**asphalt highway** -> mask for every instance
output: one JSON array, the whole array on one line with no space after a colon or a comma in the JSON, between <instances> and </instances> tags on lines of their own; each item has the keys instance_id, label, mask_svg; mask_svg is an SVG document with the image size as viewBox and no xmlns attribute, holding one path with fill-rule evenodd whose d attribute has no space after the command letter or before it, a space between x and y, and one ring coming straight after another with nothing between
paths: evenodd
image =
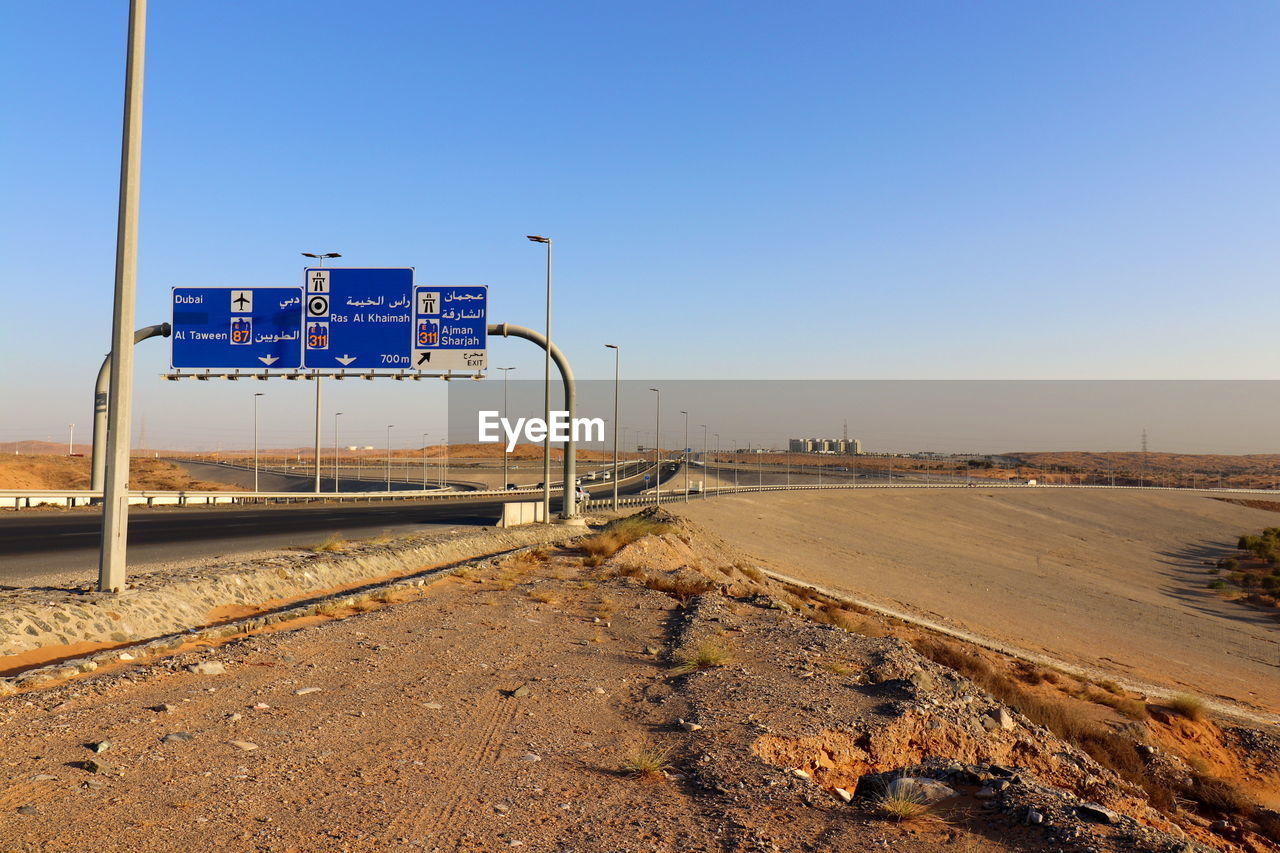
<instances>
[{"instance_id":1,"label":"asphalt highway","mask_svg":"<svg viewBox=\"0 0 1280 853\"><path fill-rule=\"evenodd\" d=\"M398 534L469 525L493 526L506 500L537 500L537 496L524 492L506 497L455 498L446 502L403 500L365 503L277 504L193 508L132 508L128 535L130 567L138 568L186 564L196 560L271 549L313 546L335 532L351 540L385 533ZM13 586L62 585L90 580L96 576L102 517L96 509L22 511L0 514L0 584ZM610 483L590 485L587 490L598 498L611 494ZM619 494L634 494L644 489L644 482L622 484ZM553 512L559 509L560 500L553 497ZM674 475L664 470L664 482Z\"/></svg>"}]
</instances>

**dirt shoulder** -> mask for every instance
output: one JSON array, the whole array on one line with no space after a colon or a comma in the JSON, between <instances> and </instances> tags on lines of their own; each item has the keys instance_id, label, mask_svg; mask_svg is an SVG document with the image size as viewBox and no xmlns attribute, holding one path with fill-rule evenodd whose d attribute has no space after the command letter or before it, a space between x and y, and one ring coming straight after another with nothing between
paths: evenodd
<instances>
[{"instance_id":1,"label":"dirt shoulder","mask_svg":"<svg viewBox=\"0 0 1280 853\"><path fill-rule=\"evenodd\" d=\"M1008 644L1086 666L1099 666L1117 675L1218 697L1273 713L1280 709L1280 628L1274 616L1224 600L1208 589L1210 563L1233 550L1239 534L1269 525L1275 514L1188 494L1058 490L975 490L918 490L744 495L671 506L777 571L953 625Z\"/></svg>"}]
</instances>

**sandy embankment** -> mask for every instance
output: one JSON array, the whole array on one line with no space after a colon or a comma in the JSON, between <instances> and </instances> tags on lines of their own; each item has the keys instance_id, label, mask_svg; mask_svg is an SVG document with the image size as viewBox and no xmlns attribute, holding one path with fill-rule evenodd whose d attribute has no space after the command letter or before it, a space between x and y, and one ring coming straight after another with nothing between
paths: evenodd
<instances>
[{"instance_id":1,"label":"sandy embankment","mask_svg":"<svg viewBox=\"0 0 1280 853\"><path fill-rule=\"evenodd\" d=\"M1174 688L1190 689L1274 712L1280 709L1280 624L1274 615L1223 600L1205 588L1212 576L1204 562L1230 552L1238 535L1278 523L1276 513L1227 504L1201 495L1104 491L961 489L741 495L672 506L760 559L769 568L886 605L902 607L1019 647Z\"/></svg>"}]
</instances>

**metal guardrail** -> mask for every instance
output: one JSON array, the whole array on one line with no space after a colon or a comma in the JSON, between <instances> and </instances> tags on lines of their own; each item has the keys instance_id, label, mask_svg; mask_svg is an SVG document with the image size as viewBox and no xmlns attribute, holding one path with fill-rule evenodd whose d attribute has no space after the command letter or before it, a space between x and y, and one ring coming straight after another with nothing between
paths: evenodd
<instances>
[{"instance_id":1,"label":"metal guardrail","mask_svg":"<svg viewBox=\"0 0 1280 853\"><path fill-rule=\"evenodd\" d=\"M540 487L463 491L435 490L419 491L410 490L357 492L258 492L141 490L128 493L132 505L158 506L165 505L181 506L272 502L287 503L410 500L419 501L466 500L503 496L540 495ZM708 487L690 494L690 501L712 496L758 492L869 489L1086 489L1260 495L1278 497L1280 492L1270 489L1219 488L1196 488L1094 484L1029 484L993 481L956 483L842 483ZM101 490L0 490L0 507L19 509L43 506L86 506L102 500ZM654 494L619 496L619 506L642 506L656 503ZM582 505L584 509L605 509L612 506L612 496L588 498ZM663 503L685 502L684 492L674 487L663 491ZM637 480L653 469L647 468L617 480L621 483ZM596 481L595 486L606 486L612 481ZM562 492L562 487L553 484L553 492Z\"/></svg>"},{"instance_id":2,"label":"metal guardrail","mask_svg":"<svg viewBox=\"0 0 1280 853\"><path fill-rule=\"evenodd\" d=\"M994 481L988 482L954 483L861 483L813 484L713 487L689 493L689 500L694 501L709 497L732 494L775 491L878 489L967 489L972 488L993 489L1085 489L1129 491L1186 492L1225 494L1244 494L1280 497L1280 492L1268 489L1190 488L1155 486L1115 486L1104 484L1027 484ZM656 504L655 494L619 497L619 506L643 506ZM663 491L662 504L685 503L685 494L682 490ZM612 499L592 499L584 503L584 509L607 509L612 507Z\"/></svg>"}]
</instances>

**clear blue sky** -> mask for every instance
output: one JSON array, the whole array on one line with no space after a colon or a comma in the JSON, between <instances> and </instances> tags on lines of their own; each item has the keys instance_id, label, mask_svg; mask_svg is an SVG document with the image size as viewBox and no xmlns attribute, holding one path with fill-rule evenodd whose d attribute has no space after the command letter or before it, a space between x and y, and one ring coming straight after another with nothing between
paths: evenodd
<instances>
[{"instance_id":1,"label":"clear blue sky","mask_svg":"<svg viewBox=\"0 0 1280 853\"><path fill-rule=\"evenodd\" d=\"M1280 6L1270 2L731 2L571 3L285 2L200 3L152 0L148 32L138 323L164 321L172 285L299 284L303 251L341 251L352 266L416 266L420 282L491 285L492 319L541 326L543 256L522 235L541 232L557 239L555 335L583 377L611 376L608 342L619 343L631 378L1276 378L1280 151ZM0 226L5 310L0 311L0 439L64 437L69 421L87 438L93 376L109 346L126 0L2 5L0 59L6 86ZM168 344L153 340L139 347L136 415L147 417L149 446L246 444L253 391L262 390L264 442L299 445L310 441L310 386L299 383L163 383ZM328 383L356 442L378 443L391 422L406 446L442 424L443 383ZM519 378L537 378L542 361L528 343L495 342L490 364L517 364Z\"/></svg>"}]
</instances>

